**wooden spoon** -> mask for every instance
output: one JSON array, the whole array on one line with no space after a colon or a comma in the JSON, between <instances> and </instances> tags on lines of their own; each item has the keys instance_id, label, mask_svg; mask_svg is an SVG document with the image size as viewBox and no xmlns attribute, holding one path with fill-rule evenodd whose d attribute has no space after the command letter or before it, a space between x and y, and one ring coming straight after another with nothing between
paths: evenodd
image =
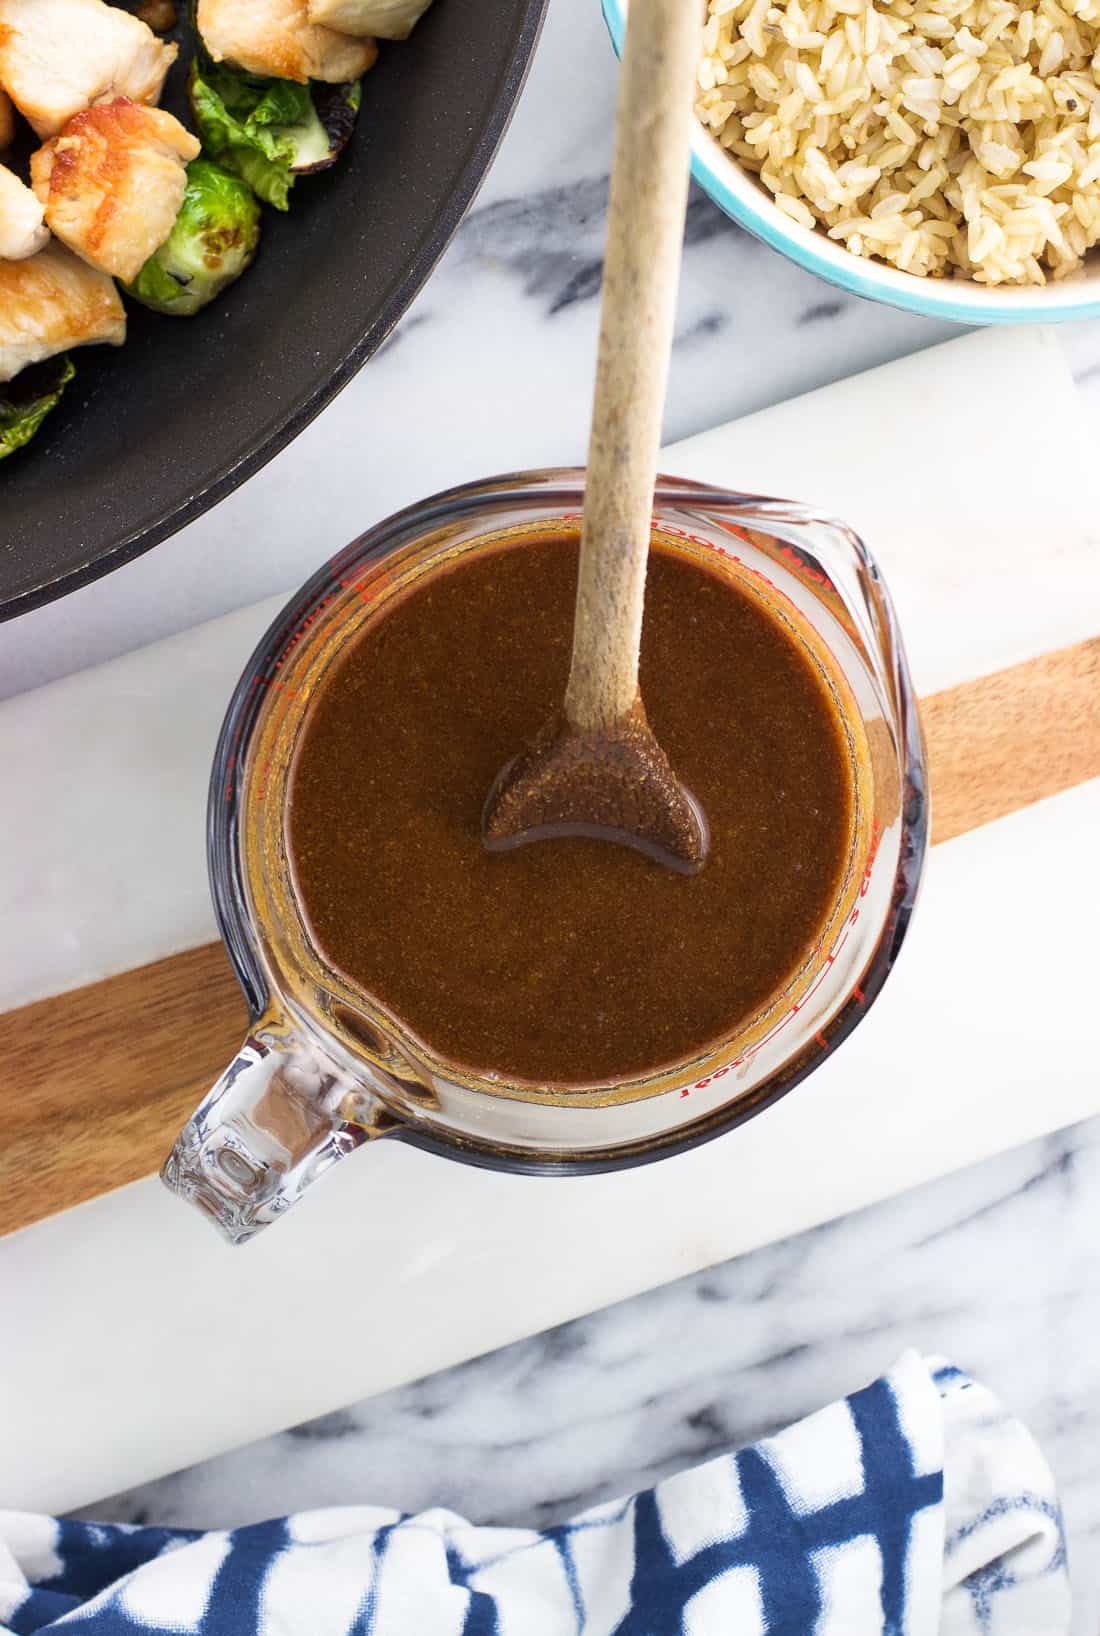
<instances>
[{"instance_id":1,"label":"wooden spoon","mask_svg":"<svg viewBox=\"0 0 1100 1636\"><path fill-rule=\"evenodd\" d=\"M699 870L706 854L707 830L700 806L678 780L647 722L638 684L639 648L662 411L666 389L687 194L693 79L701 46L698 8L689 0L630 0L618 104L596 384L588 460L571 667L562 713L545 726L532 745L502 768L486 802L482 822L483 843L493 850L564 834L594 835L632 845L683 871Z\"/></svg>"}]
</instances>

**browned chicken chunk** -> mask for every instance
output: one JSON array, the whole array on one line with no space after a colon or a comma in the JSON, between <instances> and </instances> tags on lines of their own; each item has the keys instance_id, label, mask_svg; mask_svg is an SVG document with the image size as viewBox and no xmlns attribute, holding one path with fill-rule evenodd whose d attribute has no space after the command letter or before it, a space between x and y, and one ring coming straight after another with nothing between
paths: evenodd
<instances>
[{"instance_id":1,"label":"browned chicken chunk","mask_svg":"<svg viewBox=\"0 0 1100 1636\"><path fill-rule=\"evenodd\" d=\"M30 259L0 262L0 382L14 378L24 367L75 347L96 343L123 344L127 318L115 286L109 277L92 269L55 241Z\"/></svg>"},{"instance_id":2,"label":"browned chicken chunk","mask_svg":"<svg viewBox=\"0 0 1100 1636\"><path fill-rule=\"evenodd\" d=\"M198 156L200 144L171 114L121 98L94 106L73 117L59 134L31 157L31 184L43 205L47 226L89 264L128 283L169 235L181 206L186 182L185 162Z\"/></svg>"},{"instance_id":3,"label":"browned chicken chunk","mask_svg":"<svg viewBox=\"0 0 1100 1636\"><path fill-rule=\"evenodd\" d=\"M118 7L99 0L0 0L0 84L42 138L52 136L76 113L112 91L140 102L156 103L167 71L177 54L177 46L160 41L143 22Z\"/></svg>"},{"instance_id":4,"label":"browned chicken chunk","mask_svg":"<svg viewBox=\"0 0 1100 1636\"><path fill-rule=\"evenodd\" d=\"M354 39L308 21L307 0L198 0L197 25L209 52L216 61L229 61L256 75L277 77L303 83L312 78L336 84L356 79L372 66L378 51L373 39Z\"/></svg>"},{"instance_id":5,"label":"browned chicken chunk","mask_svg":"<svg viewBox=\"0 0 1100 1636\"><path fill-rule=\"evenodd\" d=\"M20 260L33 255L44 247L50 237L43 223L43 212L41 204L32 191L10 170L0 164L0 260Z\"/></svg>"},{"instance_id":6,"label":"browned chicken chunk","mask_svg":"<svg viewBox=\"0 0 1100 1636\"><path fill-rule=\"evenodd\" d=\"M10 99L3 90L0 90L0 151L4 150L12 143L15 133L15 122L14 109Z\"/></svg>"}]
</instances>

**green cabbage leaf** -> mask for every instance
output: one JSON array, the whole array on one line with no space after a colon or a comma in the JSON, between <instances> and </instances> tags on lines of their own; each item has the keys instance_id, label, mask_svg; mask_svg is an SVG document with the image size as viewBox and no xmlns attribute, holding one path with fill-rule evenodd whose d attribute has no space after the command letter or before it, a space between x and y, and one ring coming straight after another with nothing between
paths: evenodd
<instances>
[{"instance_id":1,"label":"green cabbage leaf","mask_svg":"<svg viewBox=\"0 0 1100 1636\"><path fill-rule=\"evenodd\" d=\"M286 80L259 78L202 56L193 63L189 83L190 102L200 138L207 153L247 182L261 199L278 209L286 211L296 175L325 168L334 163L352 131L360 103L359 82L333 86L316 83L304 86Z\"/></svg>"}]
</instances>

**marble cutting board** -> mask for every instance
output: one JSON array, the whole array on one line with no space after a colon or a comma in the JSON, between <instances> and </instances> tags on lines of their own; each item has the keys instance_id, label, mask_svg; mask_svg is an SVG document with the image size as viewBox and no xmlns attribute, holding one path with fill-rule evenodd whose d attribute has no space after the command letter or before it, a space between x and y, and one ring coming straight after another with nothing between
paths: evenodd
<instances>
[{"instance_id":1,"label":"marble cutting board","mask_svg":"<svg viewBox=\"0 0 1100 1636\"><path fill-rule=\"evenodd\" d=\"M485 1175L402 1149L377 1150L341 1167L280 1230L234 1253L148 1179L105 1193L135 1171L103 1163L94 1146L108 1115L90 1121L80 1093L113 1047L121 1080L139 1057L149 1099L123 1099L121 1127L138 1136L187 1039L147 1014L121 1043L95 1040L96 1003L105 978L157 960L197 961L212 932L202 857L204 778L222 707L240 663L279 602L236 614L0 706L0 750L22 771L6 807L0 914L5 929L0 1001L16 1060L7 1082L29 1092L47 1071L56 1103L50 1132L18 1119L25 1095L0 1114L0 1192L10 1200L18 1180L35 1216L58 1207L58 1175L80 1172L87 1203L0 1239L7 1360L0 1381L0 1504L63 1508L133 1483L790 1232L1082 1116L1100 1104L1091 1055L1090 935L1076 909L1100 890L1100 867L1088 843L1100 817L1100 723L1094 713L1100 625L1100 498L1084 413L1053 335L1032 331L967 337L675 447L668 470L761 491L789 492L842 514L869 539L895 591L920 692L980 730L986 780L1009 797L941 833L911 943L882 1001L847 1047L796 1095L728 1140L639 1172L553 1184ZM1032 742L1048 739L1064 771L1020 775L992 728L1023 687ZM1085 732L1065 736L1058 706L1067 686ZM57 1027L82 984L84 1035ZM1026 461L1007 405L1029 404ZM946 781L955 789L979 775L959 764Z\"/></svg>"}]
</instances>

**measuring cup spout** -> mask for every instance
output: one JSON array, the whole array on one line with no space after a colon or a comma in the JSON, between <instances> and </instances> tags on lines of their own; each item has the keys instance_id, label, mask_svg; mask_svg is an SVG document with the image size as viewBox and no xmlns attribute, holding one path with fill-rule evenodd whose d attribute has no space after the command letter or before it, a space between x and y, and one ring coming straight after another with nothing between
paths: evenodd
<instances>
[{"instance_id":1,"label":"measuring cup spout","mask_svg":"<svg viewBox=\"0 0 1100 1636\"><path fill-rule=\"evenodd\" d=\"M280 1019L269 1017L257 1023L238 1054L179 1135L160 1173L164 1184L207 1214L233 1244L243 1243L288 1210L315 1179L337 1161L383 1129L370 1095L351 1083L315 1046L294 1035Z\"/></svg>"}]
</instances>

